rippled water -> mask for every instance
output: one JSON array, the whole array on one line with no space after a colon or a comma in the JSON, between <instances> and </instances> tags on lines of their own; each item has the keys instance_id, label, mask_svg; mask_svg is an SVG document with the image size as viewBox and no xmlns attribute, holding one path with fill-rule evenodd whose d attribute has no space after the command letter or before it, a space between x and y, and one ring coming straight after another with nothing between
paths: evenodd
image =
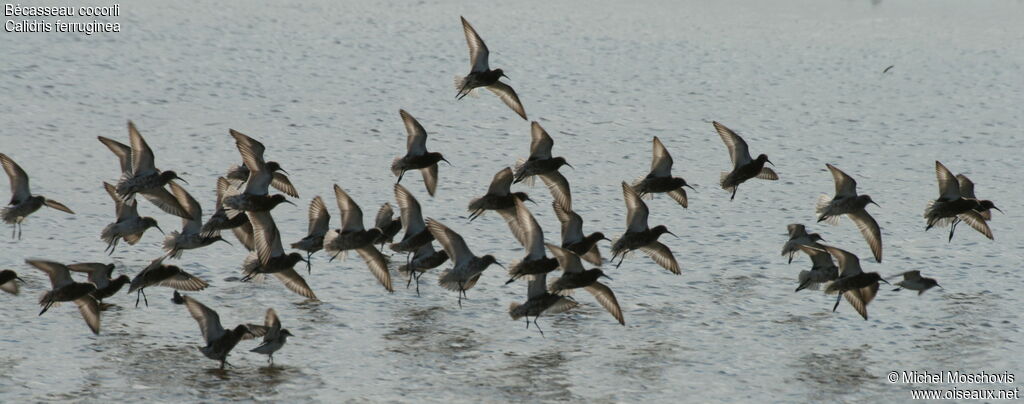
<instances>
[{"instance_id":1,"label":"rippled water","mask_svg":"<svg viewBox=\"0 0 1024 404\"><path fill-rule=\"evenodd\" d=\"M0 237L0 267L16 269L28 282L20 296L0 294L6 325L0 339L0 402L143 400L162 402L251 400L370 401L904 401L911 386L885 382L889 370L956 370L1024 373L1021 330L1022 190L1016 177L1023 142L1024 3L995 1L659 2L640 7L627 2L390 3L314 1L291 4L276 2L122 3L121 34L0 33L0 147L31 174L33 191L69 204L76 216L44 209L25 223L23 241ZM49 283L22 260L36 256L65 262L107 260L98 234L115 213L99 182L117 179L116 161L95 136L126 139L125 120L133 119L156 152L158 167L177 170L210 213L215 179L240 158L226 129L238 129L266 143L268 158L282 162L302 196L299 207L281 206L274 213L286 243L305 235L305 207L314 195L324 196L338 225L330 186L338 182L371 214L391 196L390 159L404 152L404 132L397 110L408 109L430 132L429 148L443 153L455 166L442 166L438 197L427 198L417 174L404 180L426 212L464 235L475 252L495 254L504 264L524 255L499 218L492 214L468 224L464 205L485 191L492 174L528 153L529 127L490 94L455 102L451 78L468 67L458 15L466 15L490 47L492 66L506 69L531 118L540 120L576 170L565 170L587 231L622 232L624 219L619 183L647 172L651 137L659 135L675 158L675 172L698 186L686 211L664 196L650 201L652 224L665 224L681 237L664 239L683 265L683 276L673 276L639 254L610 274L628 324L621 328L584 292L578 311L540 319L547 338L507 316L508 303L525 300L525 283L506 285L498 268L488 270L460 310L454 294L436 287L436 272L423 276L422 297L399 286L393 295L385 294L359 259L330 263L317 254L309 282L323 302L304 302L272 280L260 285L233 283L246 252L223 245L187 252L177 264L213 283L210 289L192 295L218 311L225 325L260 321L271 306L296 336L278 353L273 370L244 341L230 358L236 368L223 372L198 352L199 329L183 308L169 303L170 290L151 289L149 308L133 308L132 296L115 296L99 336L92 336L70 304L37 317L36 297ZM793 293L798 272L810 265L805 256L790 265L779 254L788 222L812 223L815 197L833 191L826 161L846 170L881 206L870 209L883 228L885 263L863 261L865 270L890 275L917 268L946 287L918 295L883 288L864 322L845 302L832 314L832 298L813 291ZM974 178L978 193L1004 209L993 221L994 243L962 226L951 244L942 230L925 232L921 211L936 194L933 160ZM709 121L720 120L745 136L753 152L769 154L782 180L743 184L734 203L715 183L730 161ZM134 274L160 253L158 233L150 232L137 247L122 246L112 258L121 273ZM866 257L871 253L854 227L845 219L840 226L812 225L831 243ZM540 186L528 189L541 203L531 207L551 241L560 237L548 194ZM141 210L171 229L178 221L143 202Z\"/></svg>"}]
</instances>

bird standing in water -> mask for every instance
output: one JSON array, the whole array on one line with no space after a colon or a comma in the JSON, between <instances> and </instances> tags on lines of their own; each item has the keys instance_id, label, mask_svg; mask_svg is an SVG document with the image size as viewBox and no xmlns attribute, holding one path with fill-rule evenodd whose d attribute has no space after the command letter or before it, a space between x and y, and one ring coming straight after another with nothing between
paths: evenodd
<instances>
[{"instance_id":1,"label":"bird standing in water","mask_svg":"<svg viewBox=\"0 0 1024 404\"><path fill-rule=\"evenodd\" d=\"M265 322L264 326L266 330L262 343L258 346L250 351L270 356L268 360L271 367L273 366L273 354L284 346L288 337L293 336L288 329L282 329L280 321L273 308L267 310L265 318Z\"/></svg>"}]
</instances>

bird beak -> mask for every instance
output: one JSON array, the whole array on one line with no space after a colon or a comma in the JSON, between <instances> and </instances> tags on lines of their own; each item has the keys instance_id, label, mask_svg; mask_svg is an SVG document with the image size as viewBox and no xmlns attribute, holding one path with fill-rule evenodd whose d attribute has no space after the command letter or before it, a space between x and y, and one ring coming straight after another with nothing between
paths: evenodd
<instances>
[{"instance_id":1,"label":"bird beak","mask_svg":"<svg viewBox=\"0 0 1024 404\"><path fill-rule=\"evenodd\" d=\"M287 175L291 175L285 170L286 169L280 168L277 170L280 171Z\"/></svg>"},{"instance_id":2,"label":"bird beak","mask_svg":"<svg viewBox=\"0 0 1024 404\"><path fill-rule=\"evenodd\" d=\"M884 279L880 278L879 280L882 282L883 282L888 285L890 285L892 284Z\"/></svg>"},{"instance_id":3,"label":"bird beak","mask_svg":"<svg viewBox=\"0 0 1024 404\"><path fill-rule=\"evenodd\" d=\"M526 201L528 201L536 205L537 205L537 202L529 198L526 198Z\"/></svg>"},{"instance_id":4,"label":"bird beak","mask_svg":"<svg viewBox=\"0 0 1024 404\"><path fill-rule=\"evenodd\" d=\"M180 181L186 183L184 184L190 185L186 180L180 177L176 177L176 179Z\"/></svg>"},{"instance_id":5,"label":"bird beak","mask_svg":"<svg viewBox=\"0 0 1024 404\"><path fill-rule=\"evenodd\" d=\"M1001 213L1005 214L1002 210L997 207L993 206L993 210L994 209L1000 212Z\"/></svg>"},{"instance_id":6,"label":"bird beak","mask_svg":"<svg viewBox=\"0 0 1024 404\"><path fill-rule=\"evenodd\" d=\"M166 234L158 225L154 225L154 226L157 230L161 232L161 234Z\"/></svg>"},{"instance_id":7,"label":"bird beak","mask_svg":"<svg viewBox=\"0 0 1024 404\"><path fill-rule=\"evenodd\" d=\"M773 166L775 166L774 163L773 164L770 160L766 159L767 160L765 161Z\"/></svg>"},{"instance_id":8,"label":"bird beak","mask_svg":"<svg viewBox=\"0 0 1024 404\"><path fill-rule=\"evenodd\" d=\"M686 184L683 186L692 189L690 190L694 190L696 189L692 186L688 184Z\"/></svg>"},{"instance_id":9,"label":"bird beak","mask_svg":"<svg viewBox=\"0 0 1024 404\"><path fill-rule=\"evenodd\" d=\"M606 237L603 237L600 239L608 241L612 241L612 240Z\"/></svg>"},{"instance_id":10,"label":"bird beak","mask_svg":"<svg viewBox=\"0 0 1024 404\"><path fill-rule=\"evenodd\" d=\"M936 283L935 287L936 286L940 288L943 288L944 289L942 286Z\"/></svg>"},{"instance_id":11,"label":"bird beak","mask_svg":"<svg viewBox=\"0 0 1024 404\"><path fill-rule=\"evenodd\" d=\"M217 241L221 241L230 245L232 246L234 245L225 239L222 238Z\"/></svg>"},{"instance_id":12,"label":"bird beak","mask_svg":"<svg viewBox=\"0 0 1024 404\"><path fill-rule=\"evenodd\" d=\"M27 284L27 282L26 282L21 278L17 276L14 278L18 281L22 282L23 284Z\"/></svg>"},{"instance_id":13,"label":"bird beak","mask_svg":"<svg viewBox=\"0 0 1024 404\"><path fill-rule=\"evenodd\" d=\"M298 206L296 204L288 200L285 200L284 203L286 203L290 204L294 206Z\"/></svg>"},{"instance_id":14,"label":"bird beak","mask_svg":"<svg viewBox=\"0 0 1024 404\"><path fill-rule=\"evenodd\" d=\"M600 275L600 277L606 278L610 280L614 280L613 279L605 274L601 274L603 275Z\"/></svg>"},{"instance_id":15,"label":"bird beak","mask_svg":"<svg viewBox=\"0 0 1024 404\"><path fill-rule=\"evenodd\" d=\"M574 170L575 168L570 164L566 162L565 165L568 166Z\"/></svg>"},{"instance_id":16,"label":"bird beak","mask_svg":"<svg viewBox=\"0 0 1024 404\"><path fill-rule=\"evenodd\" d=\"M875 205L879 207L880 207L880 205L873 201L870 202L870 203Z\"/></svg>"},{"instance_id":17,"label":"bird beak","mask_svg":"<svg viewBox=\"0 0 1024 404\"><path fill-rule=\"evenodd\" d=\"M507 270L507 268L501 264L497 262L495 262L495 265L497 265L502 268Z\"/></svg>"},{"instance_id":18,"label":"bird beak","mask_svg":"<svg viewBox=\"0 0 1024 404\"><path fill-rule=\"evenodd\" d=\"M503 72L501 76L506 78L510 80L511 80L509 76L508 76Z\"/></svg>"},{"instance_id":19,"label":"bird beak","mask_svg":"<svg viewBox=\"0 0 1024 404\"><path fill-rule=\"evenodd\" d=\"M678 236L673 233L669 231L667 231L665 232L676 237L676 238L680 238Z\"/></svg>"},{"instance_id":20,"label":"bird beak","mask_svg":"<svg viewBox=\"0 0 1024 404\"><path fill-rule=\"evenodd\" d=\"M440 159L445 162L450 166L454 166L449 162L451 161L449 161L443 157Z\"/></svg>"}]
</instances>

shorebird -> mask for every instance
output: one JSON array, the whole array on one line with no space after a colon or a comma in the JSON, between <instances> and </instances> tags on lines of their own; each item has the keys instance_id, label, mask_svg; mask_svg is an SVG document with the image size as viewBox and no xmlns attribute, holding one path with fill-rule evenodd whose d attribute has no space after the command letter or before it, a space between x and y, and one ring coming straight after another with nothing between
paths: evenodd
<instances>
[{"instance_id":1,"label":"shorebird","mask_svg":"<svg viewBox=\"0 0 1024 404\"><path fill-rule=\"evenodd\" d=\"M817 233L812 233L808 234L804 225L802 224L793 223L787 226L789 236L789 240L784 244L781 255L786 257L788 254L789 263L791 263L796 253L800 251L799 246L802 245L811 245L815 242L825 240Z\"/></svg>"},{"instance_id":2,"label":"shorebird","mask_svg":"<svg viewBox=\"0 0 1024 404\"><path fill-rule=\"evenodd\" d=\"M492 255L475 256L461 236L443 224L429 218L426 221L427 227L452 261L453 267L444 271L439 278L439 285L449 290L459 292L459 305L461 309L461 301L466 294L467 290L472 288L476 284L484 270L492 264L500 265Z\"/></svg>"},{"instance_id":3,"label":"shorebird","mask_svg":"<svg viewBox=\"0 0 1024 404\"><path fill-rule=\"evenodd\" d=\"M230 128L229 132L236 141L236 145L249 172L243 192L224 196L222 203L227 210L228 215L233 217L235 211L255 211L259 212L271 210L279 204L284 203L294 204L286 199L285 195L281 194L269 195L269 188L274 179L273 172L264 159L265 146L258 141ZM290 183L288 183L289 189L294 190Z\"/></svg>"},{"instance_id":4,"label":"shorebird","mask_svg":"<svg viewBox=\"0 0 1024 404\"><path fill-rule=\"evenodd\" d=\"M218 234L208 235L204 234L200 231L202 226L202 209L198 202L181 186L172 182L170 186L171 191L190 218L182 220L182 231L173 231L166 236L163 242L163 248L169 258L180 258L182 251L188 249L195 249L207 246L215 242L220 241L230 244Z\"/></svg>"},{"instance_id":5,"label":"shorebird","mask_svg":"<svg viewBox=\"0 0 1024 404\"><path fill-rule=\"evenodd\" d=\"M307 236L297 242L291 244L291 248L302 250L307 252L306 260L308 273L311 273L311 267L310 260L313 253L320 251L323 247L323 240L326 233L329 229L330 215L321 197L316 195L311 202L308 213L308 227Z\"/></svg>"},{"instance_id":6,"label":"shorebird","mask_svg":"<svg viewBox=\"0 0 1024 404\"><path fill-rule=\"evenodd\" d=\"M966 199L962 197L958 181L944 165L937 161L935 169L939 187L940 198L930 202L926 208L924 215L927 221L926 231L935 226L945 226L958 221L962 221L990 239L994 239L992 233L984 217L978 212L990 209L1000 210L990 201L979 201L975 199ZM955 227L951 226L949 237L949 241L951 241Z\"/></svg>"},{"instance_id":7,"label":"shorebird","mask_svg":"<svg viewBox=\"0 0 1024 404\"><path fill-rule=\"evenodd\" d=\"M230 330L225 330L221 324L218 313L189 296L182 296L175 290L173 301L177 304L185 305L192 317L197 321L206 345L198 349L208 358L219 361L221 371L227 364L226 359L231 350L243 339L251 339L266 335L267 327L251 324L241 324Z\"/></svg>"},{"instance_id":8,"label":"shorebird","mask_svg":"<svg viewBox=\"0 0 1024 404\"><path fill-rule=\"evenodd\" d=\"M985 221L990 221L992 217L991 210L994 208L999 211L990 200L982 200L976 197L974 190L974 184L969 178L962 174L958 174L956 177L962 199L978 200L978 207L974 208ZM951 232L954 231L956 226L960 222L956 218L951 224Z\"/></svg>"},{"instance_id":9,"label":"shorebird","mask_svg":"<svg viewBox=\"0 0 1024 404\"><path fill-rule=\"evenodd\" d=\"M624 318L620 307L614 294L610 288L598 281L602 277L610 279L602 270L596 268L588 270L584 270L579 256L567 249L560 248L548 243L547 247L558 261L559 265L563 271L563 275L550 284L548 288L551 293L563 295L570 293L574 289L583 288L595 297L599 304L607 310L620 324L624 326Z\"/></svg>"},{"instance_id":10,"label":"shorebird","mask_svg":"<svg viewBox=\"0 0 1024 404\"><path fill-rule=\"evenodd\" d=\"M154 260L131 280L128 294L137 293L136 307L138 307L140 296L144 299L148 308L148 300L145 296L144 289L151 286L162 286L171 288L176 290L195 291L199 291L204 289L209 286L207 282L188 273L176 266L163 264L166 254Z\"/></svg>"},{"instance_id":11,"label":"shorebird","mask_svg":"<svg viewBox=\"0 0 1024 404\"><path fill-rule=\"evenodd\" d=\"M521 201L515 199L517 226L511 229L522 233L516 236L528 253L519 261L512 264L509 270L510 279L505 284L509 284L522 277L527 277L528 280L539 274L545 274L554 270L559 266L556 259L547 257L545 252L543 231L533 216Z\"/></svg>"},{"instance_id":12,"label":"shorebird","mask_svg":"<svg viewBox=\"0 0 1024 404\"><path fill-rule=\"evenodd\" d=\"M115 188L118 195L126 202L131 201L135 194L140 194L156 206L167 213L186 218L188 213L178 204L176 200L164 187L175 179L188 183L173 171L162 171L156 168L154 154L133 123L129 120L128 125L130 144L130 154L125 154L121 144L102 137L97 138L115 153L121 162L122 176ZM126 162L130 162L130 171L125 172Z\"/></svg>"},{"instance_id":13,"label":"shorebird","mask_svg":"<svg viewBox=\"0 0 1024 404\"><path fill-rule=\"evenodd\" d=\"M653 153L650 172L643 179L639 180L633 184L634 189L641 197L655 193L666 193L684 208L688 208L688 200L685 187L693 188L682 178L672 176L671 171L673 160L670 154L657 136L653 137Z\"/></svg>"},{"instance_id":14,"label":"shorebird","mask_svg":"<svg viewBox=\"0 0 1024 404\"><path fill-rule=\"evenodd\" d=\"M402 239L398 242L390 245L391 250L397 252L405 252L407 255L419 251L423 245L428 244L434 240L433 236L427 228L422 216L421 206L412 194L404 187L399 184L394 184L394 195L400 209L400 218L398 221L405 229L405 233ZM421 255L421 259L426 259L426 253L425 249ZM411 264L407 256L407 264Z\"/></svg>"},{"instance_id":15,"label":"shorebird","mask_svg":"<svg viewBox=\"0 0 1024 404\"><path fill-rule=\"evenodd\" d=\"M286 287L293 292L309 299L317 300L317 298L303 277L294 270L294 266L301 261L307 261L300 253L285 254L282 244L280 234L270 212L247 212L253 227L255 251L249 254L243 264L244 282L263 274L273 274Z\"/></svg>"},{"instance_id":16,"label":"shorebird","mask_svg":"<svg viewBox=\"0 0 1024 404\"><path fill-rule=\"evenodd\" d=\"M491 70L488 63L489 55L488 49L484 42L464 17L460 16L470 53L471 72L465 77L456 77L455 85L458 92L456 98L461 99L478 87L484 87L496 94L504 103L526 121L527 117L523 107L515 91L508 85L498 80L503 77L509 78L502 69Z\"/></svg>"},{"instance_id":17,"label":"shorebird","mask_svg":"<svg viewBox=\"0 0 1024 404\"><path fill-rule=\"evenodd\" d=\"M341 228L328 231L324 237L323 248L327 253L332 254L331 261L344 251L355 250L365 262L375 277L388 292L393 292L392 284L386 258L374 246L374 241L382 234L380 229L374 228L368 230L364 229L362 212L360 208L352 198L335 183L334 190L341 216Z\"/></svg>"},{"instance_id":18,"label":"shorebird","mask_svg":"<svg viewBox=\"0 0 1024 404\"><path fill-rule=\"evenodd\" d=\"M552 204L556 216L561 224L561 246L578 255L583 259L590 263L598 266L602 265L602 259L597 244L600 240L605 240L612 241L600 232L595 232L585 236L582 230L583 221L581 217L569 208L565 207L556 200Z\"/></svg>"},{"instance_id":19,"label":"shorebird","mask_svg":"<svg viewBox=\"0 0 1024 404\"><path fill-rule=\"evenodd\" d=\"M130 245L135 245L141 238L146 230L152 227L163 233L156 220L151 217L139 217L137 209L137 204L134 199L128 202L124 202L117 194L113 185L103 182L104 188L114 201L116 214L116 221L107 225L101 232L101 239L107 243L106 251L112 254L117 246L119 240L123 239Z\"/></svg>"},{"instance_id":20,"label":"shorebird","mask_svg":"<svg viewBox=\"0 0 1024 404\"><path fill-rule=\"evenodd\" d=\"M868 320L867 306L875 297L879 288L879 281L888 284L877 272L866 273L861 270L858 256L838 248L823 245L824 249L838 261L839 267L839 277L826 288L825 292L829 294L838 293L833 313L844 296L847 300L864 319Z\"/></svg>"},{"instance_id":21,"label":"shorebird","mask_svg":"<svg viewBox=\"0 0 1024 404\"><path fill-rule=\"evenodd\" d=\"M282 329L280 321L273 308L267 310L265 318L265 323L266 333L261 344L250 351L269 356L269 365L273 367L273 354L284 346L288 337L293 336L288 329Z\"/></svg>"},{"instance_id":22,"label":"shorebird","mask_svg":"<svg viewBox=\"0 0 1024 404\"><path fill-rule=\"evenodd\" d=\"M398 177L396 183L400 183L406 171L413 170L420 170L429 195L434 196L436 191L438 178L438 162L443 161L450 164L441 153L433 152L428 152L426 147L427 133L417 120L404 110L399 110L400 114L404 123L407 133L407 152L405 156L395 158L391 166L392 173Z\"/></svg>"},{"instance_id":23,"label":"shorebird","mask_svg":"<svg viewBox=\"0 0 1024 404\"><path fill-rule=\"evenodd\" d=\"M19 287L17 282L25 282L12 270L7 269L0 271L0 290L16 296L19 292Z\"/></svg>"},{"instance_id":24,"label":"shorebird","mask_svg":"<svg viewBox=\"0 0 1024 404\"><path fill-rule=\"evenodd\" d=\"M298 198L299 195L287 175L288 174L277 161L266 161L264 167L271 177L270 186L294 198ZM224 176L229 180L241 183L247 182L250 177L250 169L244 164L231 166ZM230 132L239 133L236 131L229 129Z\"/></svg>"},{"instance_id":25,"label":"shorebird","mask_svg":"<svg viewBox=\"0 0 1024 404\"><path fill-rule=\"evenodd\" d=\"M394 237L402 228L401 219L394 219L394 212L389 202L385 202L378 211L375 220L375 228L381 230L381 235L374 240L374 244L380 244L382 249L384 244L392 242Z\"/></svg>"},{"instance_id":26,"label":"shorebird","mask_svg":"<svg viewBox=\"0 0 1024 404\"><path fill-rule=\"evenodd\" d=\"M6 224L12 224L12 238L14 238L16 229L17 238L20 239L22 222L31 214L45 206L71 214L75 213L63 204L40 195L31 195L28 175L22 168L5 154L0 153L0 162L9 178L12 196L8 205L0 210L0 216Z\"/></svg>"},{"instance_id":27,"label":"shorebird","mask_svg":"<svg viewBox=\"0 0 1024 404\"><path fill-rule=\"evenodd\" d=\"M799 273L798 278L799 286L795 289L795 293L808 288L817 290L821 284L833 281L837 279L839 275L839 270L833 260L831 255L825 249L823 245L815 242L811 242L807 244L800 244L796 245L797 249L802 251L809 256L812 262L812 266L811 270L804 270Z\"/></svg>"},{"instance_id":28,"label":"shorebird","mask_svg":"<svg viewBox=\"0 0 1024 404\"><path fill-rule=\"evenodd\" d=\"M484 196L475 198L469 202L468 209L471 213L469 217L470 222L481 216L489 210L497 211L507 223L511 223L515 222L514 214L515 210L514 205L514 200L529 201L533 202L525 192L517 192L513 193L509 190L513 182L514 175L510 168L506 167L495 174L490 184L487 192Z\"/></svg>"},{"instance_id":29,"label":"shorebird","mask_svg":"<svg viewBox=\"0 0 1024 404\"><path fill-rule=\"evenodd\" d=\"M627 208L626 232L613 242L612 249L613 256L612 261L617 257L622 257L616 267L620 266L627 253L638 249L644 252L662 267L677 275L681 274L680 268L674 256L668 247L656 240L664 233L675 235L663 225L659 225L653 228L648 227L648 220L649 211L646 205L627 182L622 182L623 197Z\"/></svg>"},{"instance_id":30,"label":"shorebird","mask_svg":"<svg viewBox=\"0 0 1024 404\"><path fill-rule=\"evenodd\" d=\"M552 157L553 140L543 128L535 120L531 125L531 150L529 158L525 160L520 159L517 163L514 173L514 184L526 180L528 185L532 185L534 176L540 177L550 191L554 199L571 209L571 193L569 184L565 177L557 170L564 165L572 167L563 157Z\"/></svg>"},{"instance_id":31,"label":"shorebird","mask_svg":"<svg viewBox=\"0 0 1024 404\"><path fill-rule=\"evenodd\" d=\"M399 273L406 277L407 281L407 289L414 279L416 282L416 292L419 297L419 278L427 271L443 264L450 258L444 250L436 251L431 242L427 242L418 248L413 255L411 260L407 264L401 265L398 269Z\"/></svg>"},{"instance_id":32,"label":"shorebird","mask_svg":"<svg viewBox=\"0 0 1024 404\"><path fill-rule=\"evenodd\" d=\"M116 278L112 278L113 271L115 268L114 264L94 263L75 263L67 266L69 270L88 274L88 279L97 289L90 294L102 305L103 300L115 294L126 284L130 282L130 278L126 275L121 275Z\"/></svg>"},{"instance_id":33,"label":"shorebird","mask_svg":"<svg viewBox=\"0 0 1024 404\"><path fill-rule=\"evenodd\" d=\"M922 277L919 270L914 270L910 271L907 271L893 277L903 276L903 280L894 284L898 287L892 291L897 292L903 288L917 291L919 296L927 290L937 286L942 288L935 279L931 278Z\"/></svg>"},{"instance_id":34,"label":"shorebird","mask_svg":"<svg viewBox=\"0 0 1024 404\"><path fill-rule=\"evenodd\" d=\"M529 317L533 317L533 323L542 336L545 336L537 321L541 314L556 314L564 312L576 307L578 303L570 297L562 296L548 292L546 281L546 272L535 276L528 282L527 301L521 304L517 303L511 303L509 309L509 314L514 321L526 316L526 327L529 328L530 321Z\"/></svg>"},{"instance_id":35,"label":"shorebird","mask_svg":"<svg viewBox=\"0 0 1024 404\"><path fill-rule=\"evenodd\" d=\"M215 211L202 227L200 231L201 235L205 237L211 237L217 235L223 230L231 230L240 243L250 251L254 250L252 238L252 228L247 215L239 214L229 217L223 205L223 200L226 195L230 195L231 181L224 177L219 177L217 181Z\"/></svg>"},{"instance_id":36,"label":"shorebird","mask_svg":"<svg viewBox=\"0 0 1024 404\"><path fill-rule=\"evenodd\" d=\"M739 185L748 180L754 178L769 180L778 180L778 176L771 168L765 167L765 163L774 165L765 154L761 154L755 159L751 158L747 143L738 135L730 129L715 121L713 125L728 149L733 163L733 168L731 172L722 172L720 179L721 187L732 194L730 200L734 199Z\"/></svg>"},{"instance_id":37,"label":"shorebird","mask_svg":"<svg viewBox=\"0 0 1024 404\"><path fill-rule=\"evenodd\" d=\"M882 243L880 229L878 223L866 210L867 204L876 204L869 195L858 195L856 189L857 182L851 177L831 164L825 164L833 176L835 187L835 196L831 198L827 195L820 195L816 209L819 223L825 221L833 225L838 224L839 217L845 214L854 222L872 250L876 262L882 262Z\"/></svg>"},{"instance_id":38,"label":"shorebird","mask_svg":"<svg viewBox=\"0 0 1024 404\"><path fill-rule=\"evenodd\" d=\"M52 288L40 298L39 303L43 308L39 315L44 313L55 303L73 301L78 307L79 311L94 334L98 334L100 330L100 316L99 303L90 295L96 290L96 286L91 283L79 283L72 280L68 266L52 261L30 259L25 262L46 273L50 279Z\"/></svg>"}]
</instances>

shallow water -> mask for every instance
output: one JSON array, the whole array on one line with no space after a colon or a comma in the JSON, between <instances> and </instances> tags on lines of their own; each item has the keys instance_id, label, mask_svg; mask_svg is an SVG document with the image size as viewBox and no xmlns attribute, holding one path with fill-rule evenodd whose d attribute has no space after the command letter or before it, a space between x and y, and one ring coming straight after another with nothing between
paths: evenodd
<instances>
[{"instance_id":1,"label":"shallow water","mask_svg":"<svg viewBox=\"0 0 1024 404\"><path fill-rule=\"evenodd\" d=\"M952 370L1024 373L1020 320L1023 192L1014 174L1024 142L1023 3L931 1L657 2L640 9L623 2L392 3L313 0L291 5L276 2L122 3L121 34L2 33L0 67L0 150L19 162L32 178L33 192L64 202L78 214L41 210L25 224L23 241L0 237L0 267L16 269L28 282L20 296L0 295L7 325L0 339L0 402L143 400L158 402L255 400L338 401L822 401L861 402L907 400L911 386L885 382L889 370ZM133 119L156 152L158 167L179 171L209 214L215 179L240 158L226 129L239 129L268 145L267 158L282 162L302 196L298 207L282 206L273 212L287 244L304 236L306 207L313 196L323 195L338 226L331 184L345 187L369 217L392 196L389 162L404 151L405 134L397 110L407 108L430 132L429 149L442 152L455 166L441 166L438 196L430 199L414 172L403 181L431 216L464 235L474 252L494 254L505 264L524 255L496 214L467 223L465 204L485 191L493 173L528 153L529 127L489 93L455 102L451 79L468 68L458 15L466 15L491 49L491 64L506 69L531 118L539 120L555 139L555 154L569 158L574 207L586 222L584 230L619 234L625 219L618 182L646 174L652 136L659 135L675 159L674 173L697 185L686 211L664 196L650 200L651 224L664 224L681 237L664 237L684 268L676 277L639 254L609 272L628 324L621 328L585 292L577 295L583 306L570 313L540 319L546 337L507 316L508 303L525 300L525 283L507 285L499 267L487 271L460 310L454 294L436 287L436 272L424 275L421 297L397 284L393 296L383 292L357 257L330 264L320 252L308 280L322 302L304 302L272 280L256 285L232 282L246 254L238 245L187 251L177 263L214 286L193 296L216 310L226 325L259 321L272 306L295 336L277 356L274 370L244 341L230 357L235 368L222 372L198 352L199 329L183 308L169 303L170 290L150 289L150 307L135 309L132 296L114 296L99 336L92 336L70 304L38 317L35 299L49 282L22 261L31 256L66 262L107 260L98 234L115 213L99 182L116 180L117 161L94 137L126 139L125 120ZM846 171L882 206L869 208L883 228L885 262L862 261L865 270L890 275L918 268L944 285L920 296L883 287L864 321L845 302L832 314L832 298L813 291L793 293L798 272L810 265L806 256L789 265L779 254L787 223L805 222L832 244L868 258L870 251L853 225L813 225L814 200L833 189L827 161ZM925 232L921 211L935 195L934 159L975 180L978 194L1005 210L993 219L994 242L962 225L951 244L942 229ZM709 121L717 119L744 135L753 152L769 154L782 180L747 182L733 202L715 184L730 160ZM121 273L134 274L160 253L158 232L150 232L135 247L121 246L112 258ZM519 187L540 201L532 209L550 241L559 239L558 225L543 187ZM140 210L171 230L179 221L143 201Z\"/></svg>"}]
</instances>

